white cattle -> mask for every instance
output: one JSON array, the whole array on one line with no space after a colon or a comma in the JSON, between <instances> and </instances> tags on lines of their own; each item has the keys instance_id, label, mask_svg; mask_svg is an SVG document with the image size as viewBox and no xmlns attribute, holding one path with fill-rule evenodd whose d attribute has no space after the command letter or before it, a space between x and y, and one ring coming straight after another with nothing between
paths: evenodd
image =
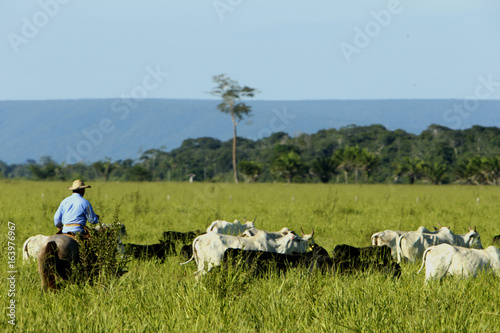
<instances>
[{"instance_id":1,"label":"white cattle","mask_svg":"<svg viewBox=\"0 0 500 333\"><path fill-rule=\"evenodd\" d=\"M426 273L425 282L431 279L440 279L445 276L458 276L466 278L471 277L475 277L481 271L488 271L492 270L497 276L500 276L500 250L493 245L485 249L473 249L445 244L433 246L426 249L422 258L422 265L417 274L426 266Z\"/></svg>"},{"instance_id":2,"label":"white cattle","mask_svg":"<svg viewBox=\"0 0 500 333\"><path fill-rule=\"evenodd\" d=\"M480 237L475 228L469 228L469 232L464 234L456 235L447 227L443 227L434 233L410 232L404 234L399 237L397 242L398 262L401 262L404 258L411 262L415 262L417 258L421 258L425 250L431 246L442 244L448 244L471 248L475 248L482 249Z\"/></svg>"},{"instance_id":3,"label":"white cattle","mask_svg":"<svg viewBox=\"0 0 500 333\"><path fill-rule=\"evenodd\" d=\"M23 250L23 260L36 260L42 244L49 236L38 234L40 235L33 236L28 238L24 243L22 248Z\"/></svg>"},{"instance_id":4,"label":"white cattle","mask_svg":"<svg viewBox=\"0 0 500 333\"><path fill-rule=\"evenodd\" d=\"M258 229L254 227L249 229L245 231L240 235L243 237L250 237L254 236L258 233L262 232L267 234L270 238L275 239L282 237L286 235L291 232L289 228L285 227L278 231L274 232L270 232Z\"/></svg>"},{"instance_id":5,"label":"white cattle","mask_svg":"<svg viewBox=\"0 0 500 333\"><path fill-rule=\"evenodd\" d=\"M386 231L377 232L371 236L372 246L382 246L387 245L391 250L391 254L394 260L396 260L398 251L397 250L397 239L403 234L408 232L406 231L402 231L384 230ZM417 229L417 232L428 233L435 233L422 226Z\"/></svg>"},{"instance_id":6,"label":"white cattle","mask_svg":"<svg viewBox=\"0 0 500 333\"><path fill-rule=\"evenodd\" d=\"M243 224L240 223L240 221L236 220L232 223L227 221L217 220L211 223L207 229L207 233L213 232L217 233L237 236L238 235L249 229L254 228L254 223L255 219L252 221L247 221Z\"/></svg>"},{"instance_id":7,"label":"white cattle","mask_svg":"<svg viewBox=\"0 0 500 333\"><path fill-rule=\"evenodd\" d=\"M211 232L197 237L193 242L193 255L190 260L180 265L186 264L194 259L197 265L198 269L195 273L195 276L202 272L205 273L205 262L208 262L207 271L209 271L215 266L219 266L223 258L225 250L229 248L248 250L253 250L285 254L300 253L305 253L314 243L314 230L311 234L300 237L293 232L289 232L286 236L274 239L264 232L259 232L250 237L241 237Z\"/></svg>"}]
</instances>

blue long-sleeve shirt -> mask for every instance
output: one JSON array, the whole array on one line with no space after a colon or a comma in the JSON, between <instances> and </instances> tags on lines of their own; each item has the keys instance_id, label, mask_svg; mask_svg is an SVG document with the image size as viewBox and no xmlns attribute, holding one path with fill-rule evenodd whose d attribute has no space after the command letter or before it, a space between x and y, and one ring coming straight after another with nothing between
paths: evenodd
<instances>
[{"instance_id":1,"label":"blue long-sleeve shirt","mask_svg":"<svg viewBox=\"0 0 500 333\"><path fill-rule=\"evenodd\" d=\"M98 217L94 212L90 202L77 193L74 193L62 201L54 216L54 225L59 228L63 227L62 233L66 233L71 232L75 233L84 231L83 227L85 226L87 221L90 223L94 224L98 223ZM79 226L70 226L66 227L67 224L79 224Z\"/></svg>"}]
</instances>

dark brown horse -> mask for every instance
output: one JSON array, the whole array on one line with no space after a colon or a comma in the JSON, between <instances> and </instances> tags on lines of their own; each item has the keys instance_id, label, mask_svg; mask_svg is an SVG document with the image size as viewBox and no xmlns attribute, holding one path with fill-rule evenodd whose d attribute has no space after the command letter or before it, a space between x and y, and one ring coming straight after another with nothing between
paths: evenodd
<instances>
[{"instance_id":1,"label":"dark brown horse","mask_svg":"<svg viewBox=\"0 0 500 333\"><path fill-rule=\"evenodd\" d=\"M42 292L49 288L53 290L57 289L56 276L66 280L70 277L71 273L72 265L77 263L79 260L79 243L71 237L63 234L57 234L47 238L42 245L39 253L38 266L41 282Z\"/></svg>"}]
</instances>

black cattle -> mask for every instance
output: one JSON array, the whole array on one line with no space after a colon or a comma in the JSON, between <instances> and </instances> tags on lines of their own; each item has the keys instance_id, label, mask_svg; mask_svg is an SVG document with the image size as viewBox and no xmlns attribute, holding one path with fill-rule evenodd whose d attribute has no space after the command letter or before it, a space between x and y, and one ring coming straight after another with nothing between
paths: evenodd
<instances>
[{"instance_id":1,"label":"black cattle","mask_svg":"<svg viewBox=\"0 0 500 333\"><path fill-rule=\"evenodd\" d=\"M229 248L225 250L223 261L227 264L235 265L239 264L252 271L254 275L262 275L267 272L274 270L284 273L290 268L300 267L304 267L311 270L316 268L323 270L327 269L333 265L327 251L323 248L319 246L315 246L312 251L302 254L284 254L261 251L237 249Z\"/></svg>"},{"instance_id":2,"label":"black cattle","mask_svg":"<svg viewBox=\"0 0 500 333\"><path fill-rule=\"evenodd\" d=\"M192 244L186 244L188 245L183 245L180 251L179 250L179 255L186 260L188 260L192 257L193 253L193 248Z\"/></svg>"},{"instance_id":3,"label":"black cattle","mask_svg":"<svg viewBox=\"0 0 500 333\"><path fill-rule=\"evenodd\" d=\"M137 259L151 259L155 258L160 260L163 263L167 255L175 254L175 247L172 242L168 242L160 241L160 244L153 244L145 245L133 244L129 243L125 244L124 243L125 253Z\"/></svg>"},{"instance_id":4,"label":"black cattle","mask_svg":"<svg viewBox=\"0 0 500 333\"><path fill-rule=\"evenodd\" d=\"M500 235L495 235L497 236L494 236L492 243L494 245L500 245Z\"/></svg>"},{"instance_id":5,"label":"black cattle","mask_svg":"<svg viewBox=\"0 0 500 333\"><path fill-rule=\"evenodd\" d=\"M401 274L401 269L399 265L393 261L390 247L386 246L374 246L359 248L343 244L335 247L332 253L333 269L340 273L352 273L373 270L380 271L398 278Z\"/></svg>"},{"instance_id":6,"label":"black cattle","mask_svg":"<svg viewBox=\"0 0 500 333\"><path fill-rule=\"evenodd\" d=\"M162 240L166 242L174 242L179 241L185 244L190 243L198 236L201 234L200 230L196 230L196 231L183 232L173 231L167 231L163 232Z\"/></svg>"}]
</instances>

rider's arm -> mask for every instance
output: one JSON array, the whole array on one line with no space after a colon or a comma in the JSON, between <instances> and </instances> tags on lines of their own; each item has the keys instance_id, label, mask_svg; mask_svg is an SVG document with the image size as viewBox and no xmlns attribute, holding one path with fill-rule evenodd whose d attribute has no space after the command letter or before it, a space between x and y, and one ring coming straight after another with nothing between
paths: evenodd
<instances>
[{"instance_id":1,"label":"rider's arm","mask_svg":"<svg viewBox=\"0 0 500 333\"><path fill-rule=\"evenodd\" d=\"M57 228L61 228L63 227L62 218L62 203L57 210L54 216L54 224Z\"/></svg>"},{"instance_id":2,"label":"rider's arm","mask_svg":"<svg viewBox=\"0 0 500 333\"><path fill-rule=\"evenodd\" d=\"M94 213L93 209L90 203L89 202L86 211L86 217L88 222L92 224L97 224L99 221L99 217L98 215Z\"/></svg>"}]
</instances>

